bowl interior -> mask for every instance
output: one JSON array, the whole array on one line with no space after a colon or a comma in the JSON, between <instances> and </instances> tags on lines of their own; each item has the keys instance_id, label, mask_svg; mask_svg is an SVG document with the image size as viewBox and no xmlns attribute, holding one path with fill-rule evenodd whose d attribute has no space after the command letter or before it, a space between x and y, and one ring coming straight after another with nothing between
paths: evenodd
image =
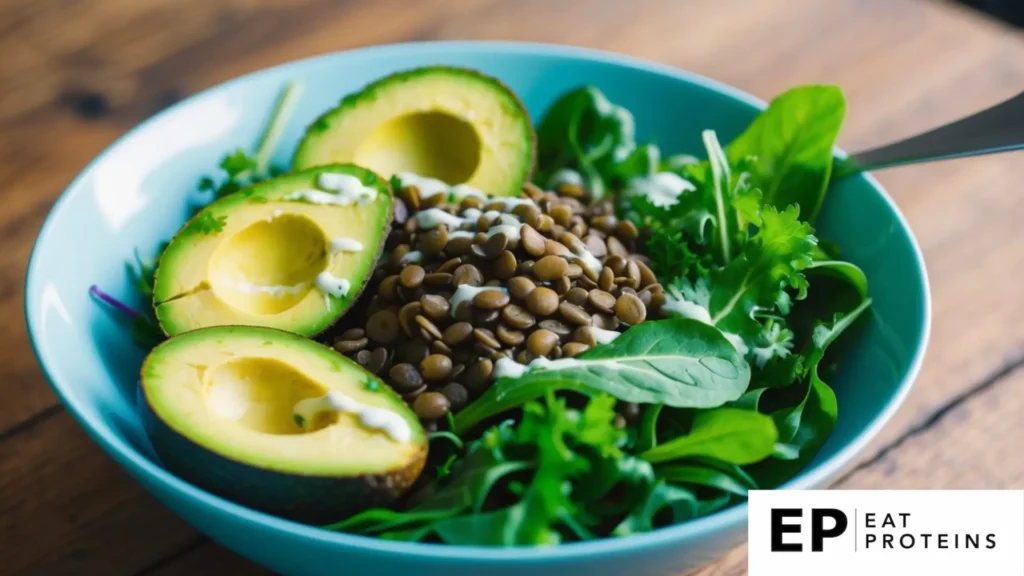
<instances>
[{"instance_id":1,"label":"bowl interior","mask_svg":"<svg viewBox=\"0 0 1024 576\"><path fill-rule=\"evenodd\" d=\"M199 94L154 117L119 140L84 170L55 206L38 239L29 268L26 299L28 325L40 362L61 398L94 438L132 473L184 493L181 497L215 498L175 480L160 469L149 448L135 410L135 393L143 352L132 344L129 331L89 298L91 283L140 306L124 266L136 248L146 257L175 232L186 217L188 200L201 176L212 174L225 151L253 146L284 81L299 80L305 89L275 160L287 162L306 125L344 95L385 74L410 67L440 63L469 66L499 77L520 95L535 120L559 94L582 83L592 83L635 114L639 140L659 142L663 151L701 154L700 130L714 127L724 143L740 132L755 115L761 103L742 93L677 70L583 50L499 43L441 43L384 47L315 58L255 73ZM874 302L870 319L831 383L837 392L840 414L837 429L814 463L789 485L809 488L836 472L880 427L906 394L923 352L929 326L927 285L920 256L903 219L873 179L849 178L831 191L817 227L821 236L840 243L844 257L864 268ZM302 528L252 512L255 521L298 530ZM696 530L714 517L669 530ZM329 535L345 542L347 535ZM435 547L432 555L447 553Z\"/></svg>"}]
</instances>

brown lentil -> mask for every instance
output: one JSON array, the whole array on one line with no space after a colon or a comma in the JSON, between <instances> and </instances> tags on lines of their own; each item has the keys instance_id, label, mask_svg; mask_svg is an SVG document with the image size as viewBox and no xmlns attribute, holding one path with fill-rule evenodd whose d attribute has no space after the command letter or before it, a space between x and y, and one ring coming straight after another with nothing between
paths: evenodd
<instances>
[{"instance_id":1,"label":"brown lentil","mask_svg":"<svg viewBox=\"0 0 1024 576\"><path fill-rule=\"evenodd\" d=\"M551 283L551 289L555 291L557 295L562 295L566 294L571 287L571 281L568 276L563 276L558 278Z\"/></svg>"},{"instance_id":2,"label":"brown lentil","mask_svg":"<svg viewBox=\"0 0 1024 576\"><path fill-rule=\"evenodd\" d=\"M546 239L535 229L528 224L523 224L520 231L521 237L521 245L528 254L534 257L539 257L545 254Z\"/></svg>"},{"instance_id":3,"label":"brown lentil","mask_svg":"<svg viewBox=\"0 0 1024 576\"><path fill-rule=\"evenodd\" d=\"M591 316L579 306L567 301L561 303L558 308L560 315L571 323L582 326L589 326L591 323Z\"/></svg>"},{"instance_id":4,"label":"brown lentil","mask_svg":"<svg viewBox=\"0 0 1024 576\"><path fill-rule=\"evenodd\" d=\"M489 260L495 258L504 251L508 243L508 238L503 232L499 232L488 238L485 242L476 244L471 249L472 253L482 258Z\"/></svg>"},{"instance_id":5,"label":"brown lentil","mask_svg":"<svg viewBox=\"0 0 1024 576\"><path fill-rule=\"evenodd\" d=\"M440 339L443 335L434 323L424 315L416 315L415 320L421 329L433 339Z\"/></svg>"},{"instance_id":6,"label":"brown lentil","mask_svg":"<svg viewBox=\"0 0 1024 576\"><path fill-rule=\"evenodd\" d=\"M547 319L538 324L539 328L553 332L561 338L567 338L572 334L573 330L570 326L561 321L553 319Z\"/></svg>"},{"instance_id":7,"label":"brown lentil","mask_svg":"<svg viewBox=\"0 0 1024 576\"><path fill-rule=\"evenodd\" d=\"M492 271L494 276L502 280L506 280L512 277L516 271L518 263L513 253L508 250L504 250L492 264Z\"/></svg>"},{"instance_id":8,"label":"brown lentil","mask_svg":"<svg viewBox=\"0 0 1024 576\"><path fill-rule=\"evenodd\" d=\"M446 344L441 340L435 340L431 342L430 349L431 353L438 354L444 354L450 356L452 353L452 349Z\"/></svg>"},{"instance_id":9,"label":"brown lentil","mask_svg":"<svg viewBox=\"0 0 1024 576\"><path fill-rule=\"evenodd\" d=\"M521 331L512 329L504 324L499 324L496 329L496 335L499 341L505 345L514 347L522 344L525 339L525 334Z\"/></svg>"},{"instance_id":10,"label":"brown lentil","mask_svg":"<svg viewBox=\"0 0 1024 576\"><path fill-rule=\"evenodd\" d=\"M494 365L493 361L489 359L481 359L467 368L464 380L464 384L470 392L478 393L483 391L488 384L492 374Z\"/></svg>"},{"instance_id":11,"label":"brown lentil","mask_svg":"<svg viewBox=\"0 0 1024 576\"><path fill-rule=\"evenodd\" d=\"M414 337L415 321L415 317L420 315L422 307L419 302L410 302L401 308L398 314L399 323L406 334L410 337Z\"/></svg>"},{"instance_id":12,"label":"brown lentil","mask_svg":"<svg viewBox=\"0 0 1024 576\"><path fill-rule=\"evenodd\" d=\"M473 328L472 324L468 322L457 322L446 328L442 335L443 341L449 346L454 347L461 344L472 334Z\"/></svg>"},{"instance_id":13,"label":"brown lentil","mask_svg":"<svg viewBox=\"0 0 1024 576\"><path fill-rule=\"evenodd\" d=\"M378 347L370 353L367 361L365 365L366 369L377 376L382 372L388 361L388 352L386 348L382 347Z\"/></svg>"},{"instance_id":14,"label":"brown lentil","mask_svg":"<svg viewBox=\"0 0 1024 576\"><path fill-rule=\"evenodd\" d=\"M588 346L589 347L596 346L597 344L596 336L590 327L578 327L573 334L573 340L577 342Z\"/></svg>"},{"instance_id":15,"label":"brown lentil","mask_svg":"<svg viewBox=\"0 0 1024 576\"><path fill-rule=\"evenodd\" d=\"M475 295L472 301L473 305L484 310L493 310L502 308L509 303L510 299L509 295L499 290L485 290Z\"/></svg>"},{"instance_id":16,"label":"brown lentil","mask_svg":"<svg viewBox=\"0 0 1024 576\"><path fill-rule=\"evenodd\" d=\"M620 322L617 316L605 314L594 314L592 317L592 326L607 330L614 330L618 328Z\"/></svg>"},{"instance_id":17,"label":"brown lentil","mask_svg":"<svg viewBox=\"0 0 1024 576\"><path fill-rule=\"evenodd\" d=\"M510 295L514 298L521 300L525 299L536 287L535 282L524 276L518 276L511 278L508 282L508 288Z\"/></svg>"},{"instance_id":18,"label":"brown lentil","mask_svg":"<svg viewBox=\"0 0 1024 576\"><path fill-rule=\"evenodd\" d=\"M363 349L355 353L354 360L359 364L364 367L367 365L370 359L370 351Z\"/></svg>"},{"instance_id":19,"label":"brown lentil","mask_svg":"<svg viewBox=\"0 0 1024 576\"><path fill-rule=\"evenodd\" d=\"M356 327L348 329L342 332L338 338L340 340L357 340L365 336L365 331L361 328Z\"/></svg>"},{"instance_id":20,"label":"brown lentil","mask_svg":"<svg viewBox=\"0 0 1024 576\"><path fill-rule=\"evenodd\" d=\"M453 275L453 286L457 286L465 284L472 286L477 287L483 284L484 279L482 274L478 268L471 264L463 264L454 270Z\"/></svg>"},{"instance_id":21,"label":"brown lentil","mask_svg":"<svg viewBox=\"0 0 1024 576\"><path fill-rule=\"evenodd\" d=\"M515 304L509 304L502 308L501 315L502 319L510 326L520 330L529 328L534 325L536 321L534 315L528 310Z\"/></svg>"},{"instance_id":22,"label":"brown lentil","mask_svg":"<svg viewBox=\"0 0 1024 576\"><path fill-rule=\"evenodd\" d=\"M543 281L552 281L565 276L568 271L568 264L565 259L557 256L550 255L544 257L537 261L533 269L533 275Z\"/></svg>"},{"instance_id":23,"label":"brown lentil","mask_svg":"<svg viewBox=\"0 0 1024 576\"><path fill-rule=\"evenodd\" d=\"M424 277L423 284L433 288L442 287L446 287L451 285L453 277L451 273L444 273L437 272L428 274Z\"/></svg>"},{"instance_id":24,"label":"brown lentil","mask_svg":"<svg viewBox=\"0 0 1024 576\"><path fill-rule=\"evenodd\" d=\"M396 290L399 279L399 275L391 275L382 280L379 286L378 295L385 300L394 300L397 295L397 290Z\"/></svg>"},{"instance_id":25,"label":"brown lentil","mask_svg":"<svg viewBox=\"0 0 1024 576\"><path fill-rule=\"evenodd\" d=\"M467 390L463 385L456 382L451 382L443 387L440 391L449 401L451 410L457 411L467 405L469 398L469 394Z\"/></svg>"},{"instance_id":26,"label":"brown lentil","mask_svg":"<svg viewBox=\"0 0 1024 576\"><path fill-rule=\"evenodd\" d=\"M586 344L579 342L569 342L562 346L562 351L564 356L572 358L577 356L588 350L590 347Z\"/></svg>"},{"instance_id":27,"label":"brown lentil","mask_svg":"<svg viewBox=\"0 0 1024 576\"><path fill-rule=\"evenodd\" d=\"M501 344L490 330L485 328L476 328L473 332L476 341L490 348L497 350L501 348Z\"/></svg>"},{"instance_id":28,"label":"brown lentil","mask_svg":"<svg viewBox=\"0 0 1024 576\"><path fill-rule=\"evenodd\" d=\"M430 381L440 381L448 378L452 370L453 365L451 360L448 356L441 354L432 354L420 362L420 371L424 379Z\"/></svg>"},{"instance_id":29,"label":"brown lentil","mask_svg":"<svg viewBox=\"0 0 1024 576\"><path fill-rule=\"evenodd\" d=\"M438 273L450 273L455 270L458 266L462 264L462 257L453 257L444 262L435 272Z\"/></svg>"},{"instance_id":30,"label":"brown lentil","mask_svg":"<svg viewBox=\"0 0 1024 576\"><path fill-rule=\"evenodd\" d=\"M364 337L353 340L339 340L334 343L334 349L343 354L353 354L364 349L368 343L368 339Z\"/></svg>"},{"instance_id":31,"label":"brown lentil","mask_svg":"<svg viewBox=\"0 0 1024 576\"><path fill-rule=\"evenodd\" d=\"M419 236L417 248L426 255L436 255L442 253L448 242L448 230L443 227L439 227Z\"/></svg>"},{"instance_id":32,"label":"brown lentil","mask_svg":"<svg viewBox=\"0 0 1024 576\"><path fill-rule=\"evenodd\" d=\"M548 256L556 256L563 257L571 255L572 253L565 245L554 240L547 240L545 244L545 254Z\"/></svg>"},{"instance_id":33,"label":"brown lentil","mask_svg":"<svg viewBox=\"0 0 1024 576\"><path fill-rule=\"evenodd\" d=\"M578 287L573 287L565 295L565 299L573 304L580 306L584 305L587 301L588 295L588 290Z\"/></svg>"},{"instance_id":34,"label":"brown lentil","mask_svg":"<svg viewBox=\"0 0 1024 576\"><path fill-rule=\"evenodd\" d=\"M630 294L623 294L617 299L615 307L615 316L622 322L630 326L636 325L644 321L646 317L646 310L642 301L636 295Z\"/></svg>"},{"instance_id":35,"label":"brown lentil","mask_svg":"<svg viewBox=\"0 0 1024 576\"><path fill-rule=\"evenodd\" d=\"M422 314L434 321L443 321L448 315L450 307L448 300L440 296L432 294L426 294L420 298L420 302Z\"/></svg>"},{"instance_id":36,"label":"brown lentil","mask_svg":"<svg viewBox=\"0 0 1024 576\"><path fill-rule=\"evenodd\" d=\"M527 349L531 353L537 356L546 356L550 353L552 349L557 343L559 338L555 333L545 329L539 329L530 334L526 343Z\"/></svg>"},{"instance_id":37,"label":"brown lentil","mask_svg":"<svg viewBox=\"0 0 1024 576\"><path fill-rule=\"evenodd\" d=\"M557 309L559 301L557 293L552 289L545 287L538 287L527 296L526 301L527 309L533 314L543 316L553 314Z\"/></svg>"},{"instance_id":38,"label":"brown lentil","mask_svg":"<svg viewBox=\"0 0 1024 576\"><path fill-rule=\"evenodd\" d=\"M425 392L416 398L413 405L413 409L417 416L424 420L436 420L445 416L451 408L451 404L448 398L439 392Z\"/></svg>"},{"instance_id":39,"label":"brown lentil","mask_svg":"<svg viewBox=\"0 0 1024 576\"><path fill-rule=\"evenodd\" d=\"M597 283L602 290L607 292L611 290L614 285L614 273L606 264L603 268L599 276Z\"/></svg>"},{"instance_id":40,"label":"brown lentil","mask_svg":"<svg viewBox=\"0 0 1024 576\"><path fill-rule=\"evenodd\" d=\"M393 366L389 371L389 375L394 387L400 392L410 392L421 386L423 382L422 376L412 364L406 363L401 363Z\"/></svg>"},{"instance_id":41,"label":"brown lentil","mask_svg":"<svg viewBox=\"0 0 1024 576\"><path fill-rule=\"evenodd\" d=\"M416 288L421 284L425 276L425 270L420 266L415 264L411 264L402 269L400 276L400 281L401 285L407 288Z\"/></svg>"}]
</instances>

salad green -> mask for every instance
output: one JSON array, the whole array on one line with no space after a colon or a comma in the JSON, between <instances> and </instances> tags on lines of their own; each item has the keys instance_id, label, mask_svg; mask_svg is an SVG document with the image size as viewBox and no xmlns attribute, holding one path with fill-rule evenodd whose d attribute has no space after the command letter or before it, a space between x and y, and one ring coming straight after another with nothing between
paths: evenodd
<instances>
[{"instance_id":1,"label":"salad green","mask_svg":"<svg viewBox=\"0 0 1024 576\"><path fill-rule=\"evenodd\" d=\"M644 255L662 285L668 318L640 322L609 343L594 347L576 357L531 363L522 374L504 377L430 435L429 468L400 507L370 509L324 528L397 540L496 546L546 545L639 533L702 516L742 501L750 489L777 487L793 477L813 459L833 430L839 413L835 395L822 376L822 366L833 345L870 308L865 274L815 235L814 225L832 174L833 148L846 111L842 91L832 86L800 86L778 96L742 133L723 146L714 130L702 131L703 153L663 155L656 143L637 141L633 114L590 85L567 92L538 121L536 185L548 189L564 183L583 187L594 201L605 202L639 230ZM269 165L297 88L286 88L259 145L251 156L240 150L223 157L221 178L204 177L197 187L214 198L247 191L247 186L286 171ZM133 320L140 343L148 347L161 338L148 313L138 312L96 289L93 294ZM137 257L128 266L141 298L152 300L154 263ZM223 220L194 219L199 232L220 230ZM639 417L626 421L615 409L625 404L635 406ZM834 298L836 283L851 296Z\"/></svg>"}]
</instances>

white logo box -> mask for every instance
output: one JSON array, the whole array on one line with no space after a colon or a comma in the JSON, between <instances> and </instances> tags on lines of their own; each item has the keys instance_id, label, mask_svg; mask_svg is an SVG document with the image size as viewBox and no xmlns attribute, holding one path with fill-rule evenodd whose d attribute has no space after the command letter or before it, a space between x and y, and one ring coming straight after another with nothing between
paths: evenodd
<instances>
[{"instance_id":1,"label":"white logo box","mask_svg":"<svg viewBox=\"0 0 1024 576\"><path fill-rule=\"evenodd\" d=\"M749 493L748 547L750 576L878 576L916 574L929 575L1024 576L1024 491L973 491L923 490L919 491L789 490L758 490Z\"/></svg>"}]
</instances>

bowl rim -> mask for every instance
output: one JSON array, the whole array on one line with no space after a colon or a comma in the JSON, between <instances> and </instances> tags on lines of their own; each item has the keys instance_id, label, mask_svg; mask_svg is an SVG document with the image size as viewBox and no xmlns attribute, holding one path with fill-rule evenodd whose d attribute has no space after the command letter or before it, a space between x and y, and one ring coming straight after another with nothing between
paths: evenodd
<instances>
[{"instance_id":1,"label":"bowl rim","mask_svg":"<svg viewBox=\"0 0 1024 576\"><path fill-rule=\"evenodd\" d=\"M75 385L55 379L49 368L52 359L38 342L41 329L37 303L41 282L38 257L39 249L53 230L55 216L105 157L143 130L186 105L261 76L279 73L286 69L346 58L397 55L412 50L440 56L474 50L528 56L551 56L594 61L613 66L632 68L681 80L760 109L767 107L764 101L740 89L702 75L643 58L599 49L539 42L478 40L447 40L391 43L324 53L263 68L208 87L151 116L118 137L78 172L53 204L33 244L26 275L24 309L30 342L41 370L60 401L91 438L133 476L146 476L149 481L184 498L197 501L197 506L213 508L241 520L324 545L359 548L378 553L392 553L425 560L468 560L518 565L540 560L574 560L596 555L617 555L665 546L736 528L747 518L747 501L701 518L628 537L565 543L557 546L505 548L394 541L327 530L290 521L237 504L206 491L183 480L144 455L99 420L81 411L65 389ZM926 267L920 246L903 213L876 179L867 173L855 177L862 178L881 196L907 236L922 283L922 331L909 367L889 402L847 445L813 468L807 468L777 489L810 490L842 472L881 430L903 404L919 374L931 335L932 313L931 294ZM836 154L843 158L847 154L837 147Z\"/></svg>"}]
</instances>

